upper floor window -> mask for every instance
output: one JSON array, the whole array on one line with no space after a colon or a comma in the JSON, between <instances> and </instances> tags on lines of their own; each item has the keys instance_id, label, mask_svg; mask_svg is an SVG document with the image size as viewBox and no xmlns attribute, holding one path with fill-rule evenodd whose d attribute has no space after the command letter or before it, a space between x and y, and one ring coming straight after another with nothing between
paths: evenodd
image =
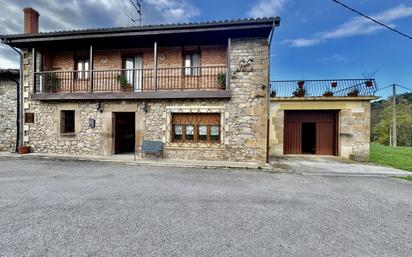
<instances>
[{"instance_id":1,"label":"upper floor window","mask_svg":"<svg viewBox=\"0 0 412 257\"><path fill-rule=\"evenodd\" d=\"M83 79L89 79L89 60L87 59L77 59L76 62L76 66L77 74L76 78L80 80Z\"/></svg>"},{"instance_id":2,"label":"upper floor window","mask_svg":"<svg viewBox=\"0 0 412 257\"><path fill-rule=\"evenodd\" d=\"M185 53L184 58L184 64L185 70L184 72L185 76L196 76L200 75L200 53L198 52L193 52L191 53Z\"/></svg>"}]
</instances>

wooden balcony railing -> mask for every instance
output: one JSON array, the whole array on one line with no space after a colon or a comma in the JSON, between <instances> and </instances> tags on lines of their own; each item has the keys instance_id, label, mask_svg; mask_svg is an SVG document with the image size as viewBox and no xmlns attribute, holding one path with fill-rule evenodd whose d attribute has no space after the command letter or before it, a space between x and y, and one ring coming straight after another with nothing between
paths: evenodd
<instances>
[{"instance_id":1,"label":"wooden balcony railing","mask_svg":"<svg viewBox=\"0 0 412 257\"><path fill-rule=\"evenodd\" d=\"M311 80L299 81L295 80L279 81L270 81L270 87L271 97L309 97L332 96L374 96L378 88L374 79L337 79L335 80Z\"/></svg>"},{"instance_id":2,"label":"wooden balcony railing","mask_svg":"<svg viewBox=\"0 0 412 257\"><path fill-rule=\"evenodd\" d=\"M199 67L183 67L163 68L151 69L153 68L135 69L99 70L85 71L47 71L34 73L35 88L34 93L71 92L108 92L129 91L142 92L147 91L208 90L222 90L227 89L226 82L227 66L201 66Z\"/></svg>"}]
</instances>

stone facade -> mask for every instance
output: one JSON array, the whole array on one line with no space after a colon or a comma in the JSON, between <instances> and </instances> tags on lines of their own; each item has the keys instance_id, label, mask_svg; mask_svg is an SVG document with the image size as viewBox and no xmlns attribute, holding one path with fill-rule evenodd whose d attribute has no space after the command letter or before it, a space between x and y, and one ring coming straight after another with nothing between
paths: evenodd
<instances>
[{"instance_id":1,"label":"stone facade","mask_svg":"<svg viewBox=\"0 0 412 257\"><path fill-rule=\"evenodd\" d=\"M101 101L103 113L96 111L96 101L31 101L30 94L33 87L31 79L31 52L25 51L24 55L24 111L34 113L36 121L32 124L24 124L24 143L31 146L33 152L84 155L113 155L113 112L135 112L136 128L136 146L144 139L155 140L161 140L167 144L170 132L167 111L173 109L189 109L201 112L210 109L221 113L224 139L218 147L202 147L196 146L186 147L166 145L164 157L174 159L223 160L238 161L266 162L266 149L268 110L268 43L266 38L249 38L245 39L232 39L230 52L231 60L230 66L232 71L230 87L232 94L231 99L225 100L151 100L145 101L147 112L142 109L143 101ZM62 110L76 110L76 126L74 135L61 135L59 130L60 114ZM253 70L237 71L241 61L253 59ZM96 121L96 128L89 128L90 117ZM209 49L210 52L223 58L221 51ZM207 62L213 62L213 58Z\"/></svg>"},{"instance_id":2,"label":"stone facade","mask_svg":"<svg viewBox=\"0 0 412 257\"><path fill-rule=\"evenodd\" d=\"M369 159L370 135L370 103L371 97L345 97L323 98L320 97L312 99L308 99L292 98L280 100L272 99L270 107L270 128L269 153L273 156L283 155L284 112L286 110L339 110L338 139L338 155L341 157L361 161L366 161Z\"/></svg>"},{"instance_id":3,"label":"stone facade","mask_svg":"<svg viewBox=\"0 0 412 257\"><path fill-rule=\"evenodd\" d=\"M17 90L17 86L15 82L9 79L0 76L0 151L14 152L16 148L16 108L17 100L16 94ZM16 76L15 80L19 80L18 76Z\"/></svg>"}]
</instances>

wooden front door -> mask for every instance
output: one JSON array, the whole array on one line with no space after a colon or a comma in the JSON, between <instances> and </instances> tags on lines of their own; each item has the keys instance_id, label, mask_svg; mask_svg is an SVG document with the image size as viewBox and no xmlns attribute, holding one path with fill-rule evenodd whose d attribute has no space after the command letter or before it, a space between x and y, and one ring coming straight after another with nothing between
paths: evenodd
<instances>
[{"instance_id":1,"label":"wooden front door","mask_svg":"<svg viewBox=\"0 0 412 257\"><path fill-rule=\"evenodd\" d=\"M133 153L135 151L134 146L135 148L135 113L131 112L119 112L114 114L114 118L115 120L114 124L115 128L114 127L115 134L114 132L115 146L115 154L129 153Z\"/></svg>"},{"instance_id":2,"label":"wooden front door","mask_svg":"<svg viewBox=\"0 0 412 257\"><path fill-rule=\"evenodd\" d=\"M338 120L338 111L332 110L320 111L285 111L284 126L284 154L306 154L329 155L337 155L338 153L337 146Z\"/></svg>"}]
</instances>

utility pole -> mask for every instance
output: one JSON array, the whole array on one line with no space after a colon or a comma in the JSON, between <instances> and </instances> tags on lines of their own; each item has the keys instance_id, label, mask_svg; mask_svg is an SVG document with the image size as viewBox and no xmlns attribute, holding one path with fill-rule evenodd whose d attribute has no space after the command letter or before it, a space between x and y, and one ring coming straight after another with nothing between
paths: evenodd
<instances>
[{"instance_id":1,"label":"utility pole","mask_svg":"<svg viewBox=\"0 0 412 257\"><path fill-rule=\"evenodd\" d=\"M396 114L396 84L391 85L393 86L392 105L392 134L393 132L392 139L392 145L393 147L397 147L397 131Z\"/></svg>"}]
</instances>

